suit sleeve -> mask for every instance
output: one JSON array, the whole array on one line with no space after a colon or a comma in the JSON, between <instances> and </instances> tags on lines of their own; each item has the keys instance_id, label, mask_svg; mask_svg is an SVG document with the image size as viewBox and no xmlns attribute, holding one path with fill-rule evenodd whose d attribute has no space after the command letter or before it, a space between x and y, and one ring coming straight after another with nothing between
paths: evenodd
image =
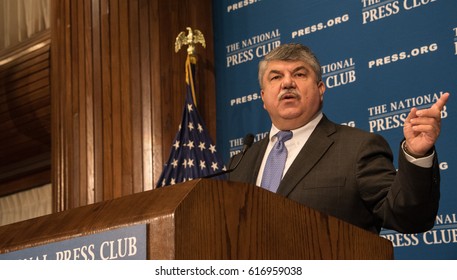
<instances>
[{"instance_id":1,"label":"suit sleeve","mask_svg":"<svg viewBox=\"0 0 457 280\"><path fill-rule=\"evenodd\" d=\"M362 198L375 215L379 227L387 228L406 233L424 232L433 227L438 209L440 193L439 186L439 172L436 155L434 159L434 165L430 168L423 168L408 162L400 148L399 155L398 172L392 166L392 153L386 141L380 136L374 134L368 141L359 152L359 160L357 164L357 184Z\"/></svg>"}]
</instances>

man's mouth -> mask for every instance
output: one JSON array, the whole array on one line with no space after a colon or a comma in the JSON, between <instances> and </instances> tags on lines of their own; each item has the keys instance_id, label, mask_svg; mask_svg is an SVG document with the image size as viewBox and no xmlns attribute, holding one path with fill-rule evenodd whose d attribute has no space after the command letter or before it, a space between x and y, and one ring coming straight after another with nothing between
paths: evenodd
<instances>
[{"instance_id":1,"label":"man's mouth","mask_svg":"<svg viewBox=\"0 0 457 280\"><path fill-rule=\"evenodd\" d=\"M296 96L292 94L287 94L283 96L283 99L291 99L296 98Z\"/></svg>"},{"instance_id":2,"label":"man's mouth","mask_svg":"<svg viewBox=\"0 0 457 280\"><path fill-rule=\"evenodd\" d=\"M298 99L299 97L299 96L296 92L292 92L288 91L289 92L283 92L279 94L278 98L281 102L281 100Z\"/></svg>"}]
</instances>

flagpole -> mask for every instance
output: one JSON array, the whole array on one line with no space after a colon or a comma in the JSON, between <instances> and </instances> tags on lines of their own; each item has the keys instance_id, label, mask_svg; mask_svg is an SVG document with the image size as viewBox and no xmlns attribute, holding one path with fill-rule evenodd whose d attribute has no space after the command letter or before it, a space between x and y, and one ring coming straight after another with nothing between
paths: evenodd
<instances>
[{"instance_id":1,"label":"flagpole","mask_svg":"<svg viewBox=\"0 0 457 280\"><path fill-rule=\"evenodd\" d=\"M186 63L186 83L190 86L192 94L192 96L195 106L197 106L197 101L195 92L194 81L193 76L194 78L194 69L197 61L197 57L196 56L192 54L188 54L187 56Z\"/></svg>"},{"instance_id":2,"label":"flagpole","mask_svg":"<svg viewBox=\"0 0 457 280\"><path fill-rule=\"evenodd\" d=\"M201 44L206 49L206 44L204 36L202 32L197 29L193 30L189 27L187 27L188 34L186 35L184 31L180 32L177 37L175 41L175 51L176 53L180 50L182 46L187 45L186 74L186 83L191 86L192 91L192 95L195 106L197 106L197 102L196 97L194 85L193 74L193 65L195 67L197 60L195 53L195 48L197 44Z\"/></svg>"}]
</instances>

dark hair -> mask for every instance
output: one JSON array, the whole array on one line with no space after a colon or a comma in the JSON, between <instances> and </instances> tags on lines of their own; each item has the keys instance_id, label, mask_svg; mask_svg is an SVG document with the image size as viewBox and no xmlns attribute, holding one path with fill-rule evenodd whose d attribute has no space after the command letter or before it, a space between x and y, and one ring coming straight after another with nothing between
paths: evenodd
<instances>
[{"instance_id":1,"label":"dark hair","mask_svg":"<svg viewBox=\"0 0 457 280\"><path fill-rule=\"evenodd\" d=\"M322 73L321 66L317 58L309 47L300 44L294 43L290 43L281 45L273 50L264 57L259 63L258 72L258 76L260 88L263 88L262 81L264 75L268 64L268 62L275 60L296 61L302 61L310 66L313 70L317 78L317 82L322 81Z\"/></svg>"}]
</instances>

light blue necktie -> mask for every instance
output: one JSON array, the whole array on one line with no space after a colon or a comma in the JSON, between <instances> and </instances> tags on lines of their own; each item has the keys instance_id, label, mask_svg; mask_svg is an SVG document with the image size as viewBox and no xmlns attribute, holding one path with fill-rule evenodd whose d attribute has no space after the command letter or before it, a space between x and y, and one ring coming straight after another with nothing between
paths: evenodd
<instances>
[{"instance_id":1,"label":"light blue necktie","mask_svg":"<svg viewBox=\"0 0 457 280\"><path fill-rule=\"evenodd\" d=\"M264 172L262 178L261 185L262 187L271 191L276 192L279 186L280 181L281 181L287 157L287 150L284 143L292 138L293 133L290 131L280 131L276 134L277 140L275 144L269 154L265 165Z\"/></svg>"}]
</instances>

